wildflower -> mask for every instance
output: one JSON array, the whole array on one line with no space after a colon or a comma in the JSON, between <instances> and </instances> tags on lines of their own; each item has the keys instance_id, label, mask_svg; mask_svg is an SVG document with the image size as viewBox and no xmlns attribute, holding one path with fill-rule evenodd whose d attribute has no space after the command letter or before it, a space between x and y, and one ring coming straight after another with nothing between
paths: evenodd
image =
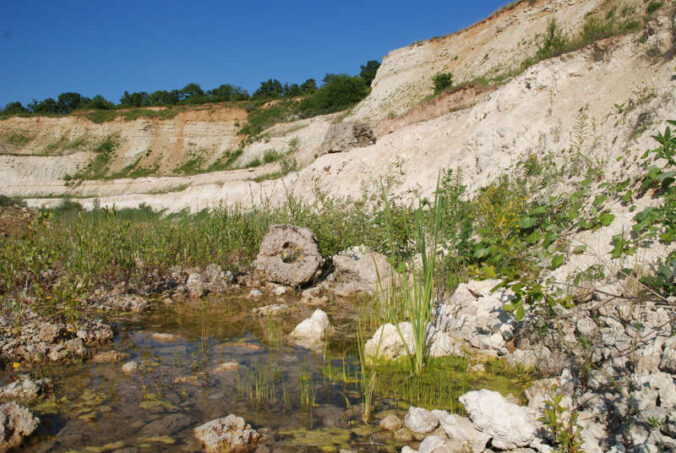
<instances>
[{"instance_id":1,"label":"wildflower","mask_svg":"<svg viewBox=\"0 0 676 453\"><path fill-rule=\"evenodd\" d=\"M12 365L13 368L16 369L20 367L22 365L18 362L13 362Z\"/></svg>"}]
</instances>

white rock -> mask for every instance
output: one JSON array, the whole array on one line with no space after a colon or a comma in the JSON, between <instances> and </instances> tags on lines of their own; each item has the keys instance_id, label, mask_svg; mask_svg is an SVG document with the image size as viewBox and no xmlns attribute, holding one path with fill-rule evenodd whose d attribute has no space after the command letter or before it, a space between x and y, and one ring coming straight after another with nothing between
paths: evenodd
<instances>
[{"instance_id":1,"label":"white rock","mask_svg":"<svg viewBox=\"0 0 676 453\"><path fill-rule=\"evenodd\" d=\"M411 406L408 411L405 417L405 426L413 432L422 433L424 434L432 431L439 425L439 421L433 413L423 408Z\"/></svg>"},{"instance_id":2,"label":"white rock","mask_svg":"<svg viewBox=\"0 0 676 453\"><path fill-rule=\"evenodd\" d=\"M255 288L251 290L248 297L250 298L248 299L257 299L263 296L263 293L258 289Z\"/></svg>"},{"instance_id":3,"label":"white rock","mask_svg":"<svg viewBox=\"0 0 676 453\"><path fill-rule=\"evenodd\" d=\"M191 273L186 282L186 287L189 297L194 298L201 298L204 294L205 286L202 277L199 273Z\"/></svg>"},{"instance_id":4,"label":"white rock","mask_svg":"<svg viewBox=\"0 0 676 453\"><path fill-rule=\"evenodd\" d=\"M389 359L395 359L399 357L406 356L410 353L415 355L415 342L412 324L408 322L400 322L398 326L388 323L378 328L371 339L367 340L365 347L365 354L370 357L375 357Z\"/></svg>"},{"instance_id":5,"label":"white rock","mask_svg":"<svg viewBox=\"0 0 676 453\"><path fill-rule=\"evenodd\" d=\"M477 391L472 391L460 396L460 401L465 407L470 418L476 428L492 437L492 445L497 448L506 450L526 446L534 439L536 427L525 408L509 402L497 392L484 389Z\"/></svg>"},{"instance_id":6,"label":"white rock","mask_svg":"<svg viewBox=\"0 0 676 453\"><path fill-rule=\"evenodd\" d=\"M408 446L403 446L401 450L401 453L418 453L418 451Z\"/></svg>"},{"instance_id":7,"label":"white rock","mask_svg":"<svg viewBox=\"0 0 676 453\"><path fill-rule=\"evenodd\" d=\"M302 346L313 348L321 344L333 330L328 317L326 313L320 309L315 310L310 318L304 320L296 326L290 335L294 342Z\"/></svg>"},{"instance_id":8,"label":"white rock","mask_svg":"<svg viewBox=\"0 0 676 453\"><path fill-rule=\"evenodd\" d=\"M196 438L205 445L205 451L208 453L215 453L225 451L248 451L252 449L258 441L261 436L246 423L243 418L231 414L226 417L213 420L202 425L194 429L194 433Z\"/></svg>"},{"instance_id":9,"label":"white rock","mask_svg":"<svg viewBox=\"0 0 676 453\"><path fill-rule=\"evenodd\" d=\"M419 453L433 453L439 448L443 446L445 439L439 436L434 435L430 436L427 436L421 443L418 450Z\"/></svg>"},{"instance_id":10,"label":"white rock","mask_svg":"<svg viewBox=\"0 0 676 453\"><path fill-rule=\"evenodd\" d=\"M449 438L455 440L459 441L464 445L468 445L472 453L480 453L484 451L487 443L490 439L489 435L477 430L469 419L443 411L436 410L432 412L438 419L442 428L443 428Z\"/></svg>"}]
</instances>

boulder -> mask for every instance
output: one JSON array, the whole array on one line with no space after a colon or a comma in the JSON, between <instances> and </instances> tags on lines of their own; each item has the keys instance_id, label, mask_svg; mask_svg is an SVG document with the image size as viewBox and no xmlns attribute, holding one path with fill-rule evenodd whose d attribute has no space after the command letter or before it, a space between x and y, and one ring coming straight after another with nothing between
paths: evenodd
<instances>
[{"instance_id":1,"label":"boulder","mask_svg":"<svg viewBox=\"0 0 676 453\"><path fill-rule=\"evenodd\" d=\"M327 132L320 149L320 154L335 153L349 151L350 149L368 146L376 143L376 139L375 135L369 126L365 124L356 122L343 122L331 126Z\"/></svg>"},{"instance_id":2,"label":"boulder","mask_svg":"<svg viewBox=\"0 0 676 453\"><path fill-rule=\"evenodd\" d=\"M224 451L233 452L248 452L254 449L260 437L259 433L246 423L244 419L233 414L231 414L226 417L213 420L206 423L194 429L194 434L197 439L204 444L206 453L216 453Z\"/></svg>"},{"instance_id":3,"label":"boulder","mask_svg":"<svg viewBox=\"0 0 676 453\"><path fill-rule=\"evenodd\" d=\"M12 402L0 405L0 451L6 451L21 444L22 440L34 433L39 424L39 419L33 415L31 411L24 407Z\"/></svg>"},{"instance_id":4,"label":"boulder","mask_svg":"<svg viewBox=\"0 0 676 453\"><path fill-rule=\"evenodd\" d=\"M276 283L297 287L313 281L319 274L324 261L319 252L315 235L308 229L290 225L272 225L263 240L257 257L253 264L263 279Z\"/></svg>"},{"instance_id":5,"label":"boulder","mask_svg":"<svg viewBox=\"0 0 676 453\"><path fill-rule=\"evenodd\" d=\"M444 445L446 439L440 436L435 435L431 435L426 437L420 444L418 451L420 453L433 453L439 451Z\"/></svg>"},{"instance_id":6,"label":"boulder","mask_svg":"<svg viewBox=\"0 0 676 453\"><path fill-rule=\"evenodd\" d=\"M450 439L458 441L462 446L468 447L464 449L472 453L480 453L484 451L489 440L490 436L476 429L469 419L443 411L431 411L437 418L441 426L446 434Z\"/></svg>"},{"instance_id":7,"label":"boulder","mask_svg":"<svg viewBox=\"0 0 676 453\"><path fill-rule=\"evenodd\" d=\"M422 408L411 406L406 414L404 422L406 427L413 432L425 434L434 430L439 424L439 419L432 412Z\"/></svg>"},{"instance_id":8,"label":"boulder","mask_svg":"<svg viewBox=\"0 0 676 453\"><path fill-rule=\"evenodd\" d=\"M122 365L121 370L123 373L128 374L133 374L137 372L138 368L138 363L135 361L129 361Z\"/></svg>"},{"instance_id":9,"label":"boulder","mask_svg":"<svg viewBox=\"0 0 676 453\"><path fill-rule=\"evenodd\" d=\"M296 344L313 349L321 345L323 342L333 330L328 317L324 310L316 309L310 318L304 320L296 326L294 330L289 335Z\"/></svg>"},{"instance_id":10,"label":"boulder","mask_svg":"<svg viewBox=\"0 0 676 453\"><path fill-rule=\"evenodd\" d=\"M372 295L380 291L386 291L390 289L395 272L384 255L367 251L364 247L355 247L344 251L333 257L334 271L327 280L327 288L339 297L350 297L361 294Z\"/></svg>"},{"instance_id":11,"label":"boulder","mask_svg":"<svg viewBox=\"0 0 676 453\"><path fill-rule=\"evenodd\" d=\"M525 408L509 402L497 392L483 389L478 391L472 391L462 395L459 399L464 406L475 427L492 438L492 446L498 449L507 450L526 446L535 439L536 425L529 415Z\"/></svg>"},{"instance_id":12,"label":"boulder","mask_svg":"<svg viewBox=\"0 0 676 453\"><path fill-rule=\"evenodd\" d=\"M365 345L365 352L366 356L374 358L381 358L394 360L400 357L415 353L415 342L413 328L410 322L401 322L396 326L390 323L385 324L377 329L372 338L368 340Z\"/></svg>"}]
</instances>

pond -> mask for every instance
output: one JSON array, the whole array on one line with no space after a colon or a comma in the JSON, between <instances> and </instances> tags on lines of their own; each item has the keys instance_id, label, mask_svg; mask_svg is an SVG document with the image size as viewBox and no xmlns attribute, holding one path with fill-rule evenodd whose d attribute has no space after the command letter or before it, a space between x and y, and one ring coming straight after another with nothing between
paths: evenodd
<instances>
[{"instance_id":1,"label":"pond","mask_svg":"<svg viewBox=\"0 0 676 453\"><path fill-rule=\"evenodd\" d=\"M53 380L53 391L31 407L41 419L40 430L21 447L21 451L35 452L60 451L102 452L109 451L203 451L193 434L194 428L210 420L233 413L243 418L266 436L266 444L282 451L338 451L341 447L364 451L396 451L403 445L377 427L377 419L366 425L360 419L361 390L355 337L357 310L350 304L325 308L335 328L335 333L323 351L310 351L290 344L285 337L298 322L311 314L312 308L299 306L291 314L276 318L254 316L251 311L254 305L265 305L265 301L253 303L242 297L220 298L171 305L143 315L120 315L107 318L118 327L113 349L130 355L125 361L137 361L138 371L127 374L122 371L123 362L99 364L89 362L43 367L38 373ZM467 363L457 360L438 365L428 379L417 381L399 367L384 369L376 390L376 412L379 416L394 411L403 418L408 403L434 405L448 410L460 392L479 387L502 387L515 393L518 385L513 377L474 375L461 370ZM441 381L437 387L428 383Z\"/></svg>"}]
</instances>

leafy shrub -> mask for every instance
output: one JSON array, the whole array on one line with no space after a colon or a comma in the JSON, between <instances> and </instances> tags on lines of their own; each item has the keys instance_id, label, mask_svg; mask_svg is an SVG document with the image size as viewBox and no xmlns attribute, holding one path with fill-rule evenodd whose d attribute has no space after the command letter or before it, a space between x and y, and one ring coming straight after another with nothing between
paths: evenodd
<instances>
[{"instance_id":1,"label":"leafy shrub","mask_svg":"<svg viewBox=\"0 0 676 453\"><path fill-rule=\"evenodd\" d=\"M658 10L663 6L663 2L655 1L651 1L646 8L646 13L648 14L652 14Z\"/></svg>"},{"instance_id":2,"label":"leafy shrub","mask_svg":"<svg viewBox=\"0 0 676 453\"><path fill-rule=\"evenodd\" d=\"M453 77L452 73L437 73L433 78L434 94L438 94L449 88L451 88L453 84Z\"/></svg>"},{"instance_id":3,"label":"leafy shrub","mask_svg":"<svg viewBox=\"0 0 676 453\"><path fill-rule=\"evenodd\" d=\"M367 96L369 92L369 88L364 79L358 76L350 76L346 74L327 74L324 79L324 84L313 94L302 101L300 105L300 112L305 116L311 116L339 111L351 107Z\"/></svg>"}]
</instances>

